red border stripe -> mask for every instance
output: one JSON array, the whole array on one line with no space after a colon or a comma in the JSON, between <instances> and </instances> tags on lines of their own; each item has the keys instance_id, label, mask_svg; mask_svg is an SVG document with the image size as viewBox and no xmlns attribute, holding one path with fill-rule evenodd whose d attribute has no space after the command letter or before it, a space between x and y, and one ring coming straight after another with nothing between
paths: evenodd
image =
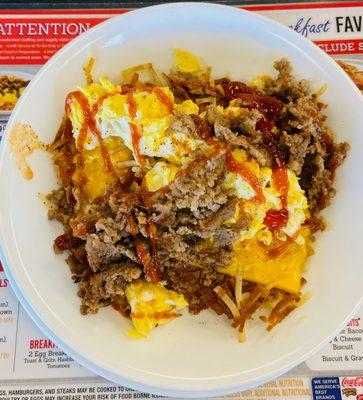
<instances>
[{"instance_id":1,"label":"red border stripe","mask_svg":"<svg viewBox=\"0 0 363 400\"><path fill-rule=\"evenodd\" d=\"M288 10L309 9L346 8L357 7L363 7L363 1L350 1L344 2L340 1L338 2L298 3L293 4L289 3L252 5L240 6L240 8L251 11L260 11ZM113 8L109 9L41 9L37 10L33 9L30 10L26 9L15 10L17 9L8 9L0 10L0 14L5 15L9 14L14 15L20 15L24 14L29 15L96 15L103 14L110 15L121 14L129 11L132 9L124 8Z\"/></svg>"},{"instance_id":2,"label":"red border stripe","mask_svg":"<svg viewBox=\"0 0 363 400\"><path fill-rule=\"evenodd\" d=\"M316 9L339 8L363 7L363 1L352 1L350 2L338 2L328 3L324 2L314 3L297 3L293 4L287 3L277 4L261 5L241 6L241 8L251 11L263 11L284 10L288 10L311 9Z\"/></svg>"},{"instance_id":3,"label":"red border stripe","mask_svg":"<svg viewBox=\"0 0 363 400\"><path fill-rule=\"evenodd\" d=\"M134 9L120 8L118 9L8 9L0 10L0 15L70 15L74 16L81 15L101 15L103 14L112 16L112 15L125 13Z\"/></svg>"}]
</instances>

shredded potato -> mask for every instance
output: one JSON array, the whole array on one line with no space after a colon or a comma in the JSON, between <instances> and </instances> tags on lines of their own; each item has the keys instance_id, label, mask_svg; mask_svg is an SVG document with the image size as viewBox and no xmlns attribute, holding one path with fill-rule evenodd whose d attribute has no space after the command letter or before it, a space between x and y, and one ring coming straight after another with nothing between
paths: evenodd
<instances>
[{"instance_id":1,"label":"shredded potato","mask_svg":"<svg viewBox=\"0 0 363 400\"><path fill-rule=\"evenodd\" d=\"M66 140L63 138L60 139L56 141L56 142L52 144L48 147L48 151L52 153L53 152L54 152L60 147L64 145Z\"/></svg>"},{"instance_id":2,"label":"shredded potato","mask_svg":"<svg viewBox=\"0 0 363 400\"><path fill-rule=\"evenodd\" d=\"M221 299L224 302L231 312L236 321L237 320L240 318L240 313L238 309L238 308L234 302L228 295L222 287L218 286L213 289L215 292Z\"/></svg>"},{"instance_id":3,"label":"shredded potato","mask_svg":"<svg viewBox=\"0 0 363 400\"><path fill-rule=\"evenodd\" d=\"M325 84L323 86L316 91L313 95L315 97L319 97L325 93L328 88L328 86L329 85Z\"/></svg>"},{"instance_id":4,"label":"shredded potato","mask_svg":"<svg viewBox=\"0 0 363 400\"><path fill-rule=\"evenodd\" d=\"M199 104L208 103L215 105L216 105L216 98L214 97L204 97L206 98L202 98L196 99L196 104L201 105Z\"/></svg>"},{"instance_id":5,"label":"shredded potato","mask_svg":"<svg viewBox=\"0 0 363 400\"><path fill-rule=\"evenodd\" d=\"M216 87L216 88L223 97L225 94L224 87L223 89L222 85L218 84L214 86Z\"/></svg>"},{"instance_id":6,"label":"shredded potato","mask_svg":"<svg viewBox=\"0 0 363 400\"><path fill-rule=\"evenodd\" d=\"M237 307L239 307L240 309L242 302L242 291L243 273L243 269L242 265L238 265L236 270L235 287L235 295Z\"/></svg>"},{"instance_id":7,"label":"shredded potato","mask_svg":"<svg viewBox=\"0 0 363 400\"><path fill-rule=\"evenodd\" d=\"M93 81L92 71L95 61L96 60L92 57L91 57L88 62L86 66L83 69L86 79L88 85L92 84L94 80Z\"/></svg>"},{"instance_id":8,"label":"shredded potato","mask_svg":"<svg viewBox=\"0 0 363 400\"><path fill-rule=\"evenodd\" d=\"M130 84L134 86L140 79L142 74L146 74L145 78L148 82L152 83L157 86L163 85L152 64L150 63L145 63L126 69L121 72L121 82L124 84ZM137 78L135 83L135 74Z\"/></svg>"}]
</instances>

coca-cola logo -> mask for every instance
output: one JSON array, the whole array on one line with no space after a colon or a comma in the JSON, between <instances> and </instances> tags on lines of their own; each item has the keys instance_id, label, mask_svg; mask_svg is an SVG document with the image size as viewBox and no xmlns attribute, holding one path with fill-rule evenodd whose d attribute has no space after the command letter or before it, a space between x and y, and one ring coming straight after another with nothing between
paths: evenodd
<instances>
[{"instance_id":1,"label":"coca-cola logo","mask_svg":"<svg viewBox=\"0 0 363 400\"><path fill-rule=\"evenodd\" d=\"M346 325L349 327L359 327L361 318L357 317L359 318L354 318L350 320L350 322Z\"/></svg>"},{"instance_id":2,"label":"coca-cola logo","mask_svg":"<svg viewBox=\"0 0 363 400\"><path fill-rule=\"evenodd\" d=\"M350 377L345 377L343 378L341 383L342 387L363 387L363 376L358 376L360 377L348 378Z\"/></svg>"}]
</instances>

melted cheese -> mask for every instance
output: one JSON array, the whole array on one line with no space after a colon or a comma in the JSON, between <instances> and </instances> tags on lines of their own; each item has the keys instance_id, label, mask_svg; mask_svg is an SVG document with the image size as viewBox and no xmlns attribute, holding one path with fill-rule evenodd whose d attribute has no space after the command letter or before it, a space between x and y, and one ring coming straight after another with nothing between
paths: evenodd
<instances>
[{"instance_id":1,"label":"melted cheese","mask_svg":"<svg viewBox=\"0 0 363 400\"><path fill-rule=\"evenodd\" d=\"M302 268L308 256L308 248L305 240L299 244L293 241L283 242L274 240L270 245L266 246L256 238L251 239L236 243L234 247L235 254L229 267L220 269L220 272L226 273L235 276L238 264L243 266L243 279L253 282L284 290L291 293L298 293L300 289L300 283ZM276 255L273 254L275 248L280 248ZM302 235L308 235L308 231L306 230Z\"/></svg>"},{"instance_id":2,"label":"melted cheese","mask_svg":"<svg viewBox=\"0 0 363 400\"><path fill-rule=\"evenodd\" d=\"M73 176L73 180L76 186L82 186L82 189L87 196L91 201L103 194L116 183L116 178L107 171L104 166L104 161L99 146L91 150L84 151L84 173L87 177L87 181L85 184L81 184L80 179L80 170L77 168ZM110 137L103 141L110 155L111 160L120 179L125 178L128 171L128 169L124 167L127 166L127 161L132 160L132 152L125 146L120 138Z\"/></svg>"}]
</instances>

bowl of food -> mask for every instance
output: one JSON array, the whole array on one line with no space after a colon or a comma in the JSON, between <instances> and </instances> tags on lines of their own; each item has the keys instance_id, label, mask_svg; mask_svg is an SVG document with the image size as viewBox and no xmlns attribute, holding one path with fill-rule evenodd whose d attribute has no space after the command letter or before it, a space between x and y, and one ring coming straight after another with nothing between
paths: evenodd
<instances>
[{"instance_id":1,"label":"bowl of food","mask_svg":"<svg viewBox=\"0 0 363 400\"><path fill-rule=\"evenodd\" d=\"M140 10L107 21L70 43L45 65L26 90L11 117L1 150L0 234L4 265L11 284L26 310L46 334L82 365L114 382L153 393L183 397L217 396L257 385L292 368L323 345L358 306L363 293L360 254L362 188L359 181L363 97L341 68L318 48L283 26L255 15L230 7L195 3L158 6Z\"/></svg>"},{"instance_id":2,"label":"bowl of food","mask_svg":"<svg viewBox=\"0 0 363 400\"><path fill-rule=\"evenodd\" d=\"M32 78L32 75L25 72L17 71L0 71L0 116L8 116L14 108L21 95Z\"/></svg>"}]
</instances>

